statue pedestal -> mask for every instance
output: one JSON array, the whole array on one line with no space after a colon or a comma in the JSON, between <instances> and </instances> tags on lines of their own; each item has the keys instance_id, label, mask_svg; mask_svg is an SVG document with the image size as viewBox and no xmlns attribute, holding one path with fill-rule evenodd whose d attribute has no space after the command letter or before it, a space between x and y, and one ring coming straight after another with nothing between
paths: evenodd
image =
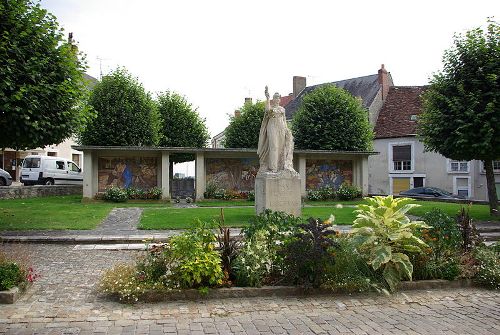
<instances>
[{"instance_id":1,"label":"statue pedestal","mask_svg":"<svg viewBox=\"0 0 500 335\"><path fill-rule=\"evenodd\" d=\"M255 201L256 213L258 214L262 213L266 208L275 211L282 211L295 216L301 216L301 186L299 173L287 171L281 171L276 173L268 172L263 173L259 172L256 177L255 184Z\"/></svg>"}]
</instances>

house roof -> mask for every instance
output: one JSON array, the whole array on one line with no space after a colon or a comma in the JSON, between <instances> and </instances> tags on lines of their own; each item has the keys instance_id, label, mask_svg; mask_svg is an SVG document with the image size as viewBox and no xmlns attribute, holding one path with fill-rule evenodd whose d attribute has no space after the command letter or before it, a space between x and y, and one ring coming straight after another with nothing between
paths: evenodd
<instances>
[{"instance_id":1,"label":"house roof","mask_svg":"<svg viewBox=\"0 0 500 335\"><path fill-rule=\"evenodd\" d=\"M281 107L285 107L293 100L293 96L291 95L287 95L289 96L285 96L281 97L280 101L280 105Z\"/></svg>"},{"instance_id":2,"label":"house roof","mask_svg":"<svg viewBox=\"0 0 500 335\"><path fill-rule=\"evenodd\" d=\"M375 138L387 138L413 136L416 134L417 122L415 116L412 120L412 115L418 116L422 111L422 105L421 96L427 86L391 86L388 95L380 112L377 121L374 131L375 133Z\"/></svg>"},{"instance_id":3,"label":"house roof","mask_svg":"<svg viewBox=\"0 0 500 335\"><path fill-rule=\"evenodd\" d=\"M355 97L361 97L364 108L369 108L377 94L380 88L380 85L378 79L378 74L371 75L322 84L307 87L299 93L299 95L288 104L285 108L287 119L291 119L296 111L298 110L304 96L318 87L328 84L332 84L336 86L347 90Z\"/></svg>"}]
</instances>

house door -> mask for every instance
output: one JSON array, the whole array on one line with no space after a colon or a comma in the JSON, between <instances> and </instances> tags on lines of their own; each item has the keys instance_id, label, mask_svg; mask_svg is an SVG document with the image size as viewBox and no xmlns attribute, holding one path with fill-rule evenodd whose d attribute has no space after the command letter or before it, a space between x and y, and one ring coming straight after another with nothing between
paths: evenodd
<instances>
[{"instance_id":1,"label":"house door","mask_svg":"<svg viewBox=\"0 0 500 335\"><path fill-rule=\"evenodd\" d=\"M398 194L403 191L409 190L410 188L410 178L408 177L395 177L393 178L392 179L393 183L392 184L392 194Z\"/></svg>"}]
</instances>

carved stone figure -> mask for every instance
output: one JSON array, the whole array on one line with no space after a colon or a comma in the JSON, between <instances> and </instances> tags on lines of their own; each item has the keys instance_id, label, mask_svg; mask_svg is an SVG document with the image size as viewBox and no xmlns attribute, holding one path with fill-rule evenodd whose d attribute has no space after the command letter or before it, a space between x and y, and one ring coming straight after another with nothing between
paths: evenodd
<instances>
[{"instance_id":1,"label":"carved stone figure","mask_svg":"<svg viewBox=\"0 0 500 335\"><path fill-rule=\"evenodd\" d=\"M269 99L268 87L266 85L265 90L266 101L265 114L261 125L257 152L259 156L260 164L259 173L271 172L276 173L282 171L288 171L297 174L293 167L293 137L290 130L287 126L285 115L285 109L280 106L280 95L275 93L272 100Z\"/></svg>"}]
</instances>

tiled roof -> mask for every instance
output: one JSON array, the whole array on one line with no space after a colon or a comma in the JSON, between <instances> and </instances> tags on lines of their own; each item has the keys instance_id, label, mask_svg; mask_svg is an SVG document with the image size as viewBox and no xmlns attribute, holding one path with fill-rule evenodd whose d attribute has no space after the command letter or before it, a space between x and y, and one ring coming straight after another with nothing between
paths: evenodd
<instances>
[{"instance_id":1,"label":"tiled roof","mask_svg":"<svg viewBox=\"0 0 500 335\"><path fill-rule=\"evenodd\" d=\"M416 118L422 111L422 105L421 96L426 87L424 86L391 86L388 95L379 114L375 128L375 138L387 138L411 136L416 134L417 123Z\"/></svg>"},{"instance_id":2,"label":"tiled roof","mask_svg":"<svg viewBox=\"0 0 500 335\"><path fill-rule=\"evenodd\" d=\"M293 100L293 96L291 95L287 95L289 96L285 96L281 97L280 101L280 105L281 107L285 107Z\"/></svg>"},{"instance_id":3,"label":"tiled roof","mask_svg":"<svg viewBox=\"0 0 500 335\"><path fill-rule=\"evenodd\" d=\"M293 100L285 107L287 119L291 119L293 115L299 108L304 95L323 85L330 84L336 85L338 87L343 88L350 92L355 97L361 97L364 108L369 108L378 92L380 88L380 85L378 81L378 74L355 78L317 85L307 87Z\"/></svg>"}]
</instances>

